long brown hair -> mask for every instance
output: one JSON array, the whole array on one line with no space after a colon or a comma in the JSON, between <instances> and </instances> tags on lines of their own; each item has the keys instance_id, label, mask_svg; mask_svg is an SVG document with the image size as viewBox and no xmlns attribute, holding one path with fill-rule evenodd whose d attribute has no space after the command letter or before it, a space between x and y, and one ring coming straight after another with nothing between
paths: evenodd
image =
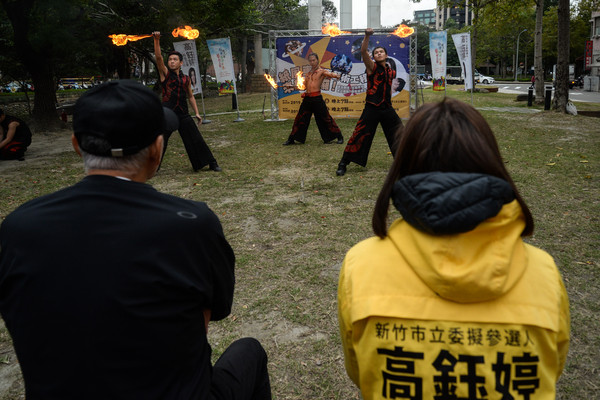
<instances>
[{"instance_id":1,"label":"long brown hair","mask_svg":"<svg viewBox=\"0 0 600 400\"><path fill-rule=\"evenodd\" d=\"M533 219L530 211L505 167L497 142L491 129L481 114L468 104L454 99L446 98L441 102L427 104L419 108L410 119L404 129L399 131L398 144L392 165L377 199L372 220L373 233L382 238L387 235L387 217L393 185L397 180L408 175L435 171L446 172L463 172L488 174L505 180L510 184L525 216L526 224L521 236L532 235L534 227Z\"/></svg>"}]
</instances>

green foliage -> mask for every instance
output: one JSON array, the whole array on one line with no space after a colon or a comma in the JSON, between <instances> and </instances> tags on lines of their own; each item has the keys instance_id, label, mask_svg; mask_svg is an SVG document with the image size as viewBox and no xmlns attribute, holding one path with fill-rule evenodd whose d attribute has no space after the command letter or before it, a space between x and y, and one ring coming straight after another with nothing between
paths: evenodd
<instances>
[{"instance_id":1,"label":"green foliage","mask_svg":"<svg viewBox=\"0 0 600 400\"><path fill-rule=\"evenodd\" d=\"M480 35L478 43L477 61L478 65L489 61L502 66L501 75L503 76L507 73L506 66L513 67L516 50L517 39L519 39L519 62L525 62L525 54L531 54L527 61L530 66L533 62L533 46L535 26L535 7L531 1L517 4L502 4L495 6L489 6L484 9L484 17L480 22ZM528 30L518 36L524 29Z\"/></svg>"}]
</instances>

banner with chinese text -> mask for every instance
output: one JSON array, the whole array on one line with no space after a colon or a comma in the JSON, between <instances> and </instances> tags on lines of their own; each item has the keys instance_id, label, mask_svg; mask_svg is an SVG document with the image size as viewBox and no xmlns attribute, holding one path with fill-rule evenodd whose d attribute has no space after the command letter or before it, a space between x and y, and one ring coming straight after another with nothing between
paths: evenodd
<instances>
[{"instance_id":1,"label":"banner with chinese text","mask_svg":"<svg viewBox=\"0 0 600 400\"><path fill-rule=\"evenodd\" d=\"M202 93L201 79L199 79L199 70L196 46L195 41L191 40L178 42L173 42L174 49L183 55L183 64L181 69L184 74L189 76L191 81L193 94L197 94Z\"/></svg>"},{"instance_id":2,"label":"banner with chinese text","mask_svg":"<svg viewBox=\"0 0 600 400\"><path fill-rule=\"evenodd\" d=\"M222 38L207 40L208 46L215 71L218 84L219 84L218 89L220 95L236 93L236 84L234 68L230 40L229 38Z\"/></svg>"},{"instance_id":3,"label":"banner with chinese text","mask_svg":"<svg viewBox=\"0 0 600 400\"><path fill-rule=\"evenodd\" d=\"M585 49L584 66L584 70L587 71L591 70L591 66L593 63L593 58L592 60L593 54L593 41L589 40L585 42Z\"/></svg>"},{"instance_id":4,"label":"banner with chinese text","mask_svg":"<svg viewBox=\"0 0 600 400\"><path fill-rule=\"evenodd\" d=\"M446 84L447 54L447 31L429 32L430 48L430 55L432 67L433 87L433 91L445 91Z\"/></svg>"},{"instance_id":5,"label":"banner with chinese text","mask_svg":"<svg viewBox=\"0 0 600 400\"><path fill-rule=\"evenodd\" d=\"M295 118L301 102L301 92L295 87L297 71L302 71L304 77L311 70L306 56L315 52L319 57L320 66L341 74L341 79L325 79L321 86L321 92L331 114L335 118L359 117L364 107L367 85L366 71L360 51L363 35L343 35L334 37L319 37L311 36L278 38L276 42L276 74L274 78L278 85L279 119ZM397 76L393 83L392 94L392 105L401 118L409 118L409 78L408 74L410 38L403 38L393 35L371 35L369 45L369 54L377 45L387 49L389 65L396 70Z\"/></svg>"},{"instance_id":6,"label":"banner with chinese text","mask_svg":"<svg viewBox=\"0 0 600 400\"><path fill-rule=\"evenodd\" d=\"M464 78L465 90L469 90L472 89L473 77L472 69L471 54L470 33L465 33L453 34L452 36L457 52L461 65Z\"/></svg>"}]
</instances>

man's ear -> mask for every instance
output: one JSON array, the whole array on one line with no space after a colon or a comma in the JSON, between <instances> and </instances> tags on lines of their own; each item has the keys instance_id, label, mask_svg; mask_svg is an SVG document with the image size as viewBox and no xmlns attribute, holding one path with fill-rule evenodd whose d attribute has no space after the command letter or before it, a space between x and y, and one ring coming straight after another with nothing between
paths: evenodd
<instances>
[{"instance_id":1,"label":"man's ear","mask_svg":"<svg viewBox=\"0 0 600 400\"><path fill-rule=\"evenodd\" d=\"M72 145L74 149L79 156L82 156L81 151L79 146L78 141L74 134L72 134L71 139Z\"/></svg>"},{"instance_id":2,"label":"man's ear","mask_svg":"<svg viewBox=\"0 0 600 400\"><path fill-rule=\"evenodd\" d=\"M151 155L153 156L157 156L158 159L160 163L162 156L164 143L164 139L163 135L158 135L154 142L151 145Z\"/></svg>"},{"instance_id":3,"label":"man's ear","mask_svg":"<svg viewBox=\"0 0 600 400\"><path fill-rule=\"evenodd\" d=\"M162 159L163 153L164 139L163 135L158 135L154 142L150 146L149 158L148 159L151 165L150 169L152 172L152 176L155 174L159 167Z\"/></svg>"}]
</instances>

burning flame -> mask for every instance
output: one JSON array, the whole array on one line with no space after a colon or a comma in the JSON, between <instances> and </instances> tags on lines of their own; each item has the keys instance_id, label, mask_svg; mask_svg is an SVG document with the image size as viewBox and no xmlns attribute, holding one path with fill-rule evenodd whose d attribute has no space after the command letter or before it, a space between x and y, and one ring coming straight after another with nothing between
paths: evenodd
<instances>
[{"instance_id":1,"label":"burning flame","mask_svg":"<svg viewBox=\"0 0 600 400\"><path fill-rule=\"evenodd\" d=\"M277 89L278 87L278 85L276 84L274 79L268 74L264 74L264 76L269 83L273 88L273 89Z\"/></svg>"},{"instance_id":2,"label":"burning flame","mask_svg":"<svg viewBox=\"0 0 600 400\"><path fill-rule=\"evenodd\" d=\"M114 44L118 46L122 46L126 45L128 41L135 41L153 36L151 35L138 35L116 34L112 34L108 36L108 37L112 39L113 44Z\"/></svg>"},{"instance_id":3,"label":"burning flame","mask_svg":"<svg viewBox=\"0 0 600 400\"><path fill-rule=\"evenodd\" d=\"M172 33L173 37L177 37L180 36L185 38L189 40L195 39L199 37L199 32L198 30L186 25L187 26L175 28Z\"/></svg>"},{"instance_id":4,"label":"burning flame","mask_svg":"<svg viewBox=\"0 0 600 400\"><path fill-rule=\"evenodd\" d=\"M322 32L323 34L327 34L333 37L338 35L350 33L351 32L345 31L341 31L336 24L330 24L328 23L322 27Z\"/></svg>"},{"instance_id":5,"label":"burning flame","mask_svg":"<svg viewBox=\"0 0 600 400\"><path fill-rule=\"evenodd\" d=\"M305 90L305 88L306 88L304 83L305 79L302 75L302 71L298 71L296 75L297 81L296 85L299 90Z\"/></svg>"},{"instance_id":6,"label":"burning flame","mask_svg":"<svg viewBox=\"0 0 600 400\"><path fill-rule=\"evenodd\" d=\"M414 33L414 29L403 24L397 27L397 29L391 34L398 36L402 38L407 37L413 34Z\"/></svg>"}]
</instances>

